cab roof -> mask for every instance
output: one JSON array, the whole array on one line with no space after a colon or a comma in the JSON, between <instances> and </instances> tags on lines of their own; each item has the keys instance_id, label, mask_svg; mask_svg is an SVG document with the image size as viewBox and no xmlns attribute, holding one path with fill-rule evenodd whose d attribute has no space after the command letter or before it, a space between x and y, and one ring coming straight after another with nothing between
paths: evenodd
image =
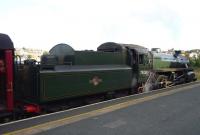
<instances>
[{"instance_id":1,"label":"cab roof","mask_svg":"<svg viewBox=\"0 0 200 135\"><path fill-rule=\"evenodd\" d=\"M14 47L13 42L12 41L8 35L0 33L0 49L3 50L8 49L12 49L13 51Z\"/></svg>"},{"instance_id":2,"label":"cab roof","mask_svg":"<svg viewBox=\"0 0 200 135\"><path fill-rule=\"evenodd\" d=\"M142 46L133 44L124 44L112 42L108 42L101 44L97 49L97 51L101 51L114 52L120 52L127 49L127 48L130 49L136 50L137 52L142 53L148 53L148 49Z\"/></svg>"}]
</instances>

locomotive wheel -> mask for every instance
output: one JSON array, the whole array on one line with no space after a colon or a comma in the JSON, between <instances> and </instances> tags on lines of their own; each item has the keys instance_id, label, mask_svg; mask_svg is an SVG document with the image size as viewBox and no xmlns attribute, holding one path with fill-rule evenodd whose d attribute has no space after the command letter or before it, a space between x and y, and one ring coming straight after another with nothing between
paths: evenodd
<instances>
[{"instance_id":1,"label":"locomotive wheel","mask_svg":"<svg viewBox=\"0 0 200 135\"><path fill-rule=\"evenodd\" d=\"M158 86L158 88L166 88L167 86L167 76L163 75L159 75L156 81L156 83Z\"/></svg>"},{"instance_id":2,"label":"locomotive wheel","mask_svg":"<svg viewBox=\"0 0 200 135\"><path fill-rule=\"evenodd\" d=\"M139 93L143 93L144 91L144 87L142 85L140 88L139 86L137 90L138 92Z\"/></svg>"}]
</instances>

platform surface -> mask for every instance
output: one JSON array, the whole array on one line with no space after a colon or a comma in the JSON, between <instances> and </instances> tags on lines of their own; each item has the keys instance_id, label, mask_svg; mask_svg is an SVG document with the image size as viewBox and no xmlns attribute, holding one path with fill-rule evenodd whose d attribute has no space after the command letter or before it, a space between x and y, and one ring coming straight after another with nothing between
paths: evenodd
<instances>
[{"instance_id":1,"label":"platform surface","mask_svg":"<svg viewBox=\"0 0 200 135\"><path fill-rule=\"evenodd\" d=\"M159 98L146 102L141 103L134 105L102 115L93 117L73 123L69 124L42 132L37 135L45 135L199 135L200 133L200 86L195 88L190 88L190 90L183 91L170 95Z\"/></svg>"},{"instance_id":2,"label":"platform surface","mask_svg":"<svg viewBox=\"0 0 200 135\"><path fill-rule=\"evenodd\" d=\"M116 104L106 107L95 106L91 106L84 108L67 112L47 116L41 118L29 120L24 121L6 125L0 127L3 131L0 133L15 134L26 134L49 135L116 135L182 135L199 135L200 131L200 83L189 86L176 88L169 91L165 90L162 92L155 92L151 94L141 95L135 96ZM28 126L31 123L36 125ZM41 121L47 121L42 123ZM57 118L62 116L62 118Z\"/></svg>"}]
</instances>

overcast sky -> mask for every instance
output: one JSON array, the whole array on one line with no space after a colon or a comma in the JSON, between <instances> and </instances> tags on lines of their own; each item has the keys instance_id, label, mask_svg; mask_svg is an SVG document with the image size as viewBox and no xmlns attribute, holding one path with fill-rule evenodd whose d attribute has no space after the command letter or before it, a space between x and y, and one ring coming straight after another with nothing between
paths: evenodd
<instances>
[{"instance_id":1,"label":"overcast sky","mask_svg":"<svg viewBox=\"0 0 200 135\"><path fill-rule=\"evenodd\" d=\"M101 43L111 41L116 42L142 45L148 48L159 47L164 50L173 48L186 50L191 49L200 48L200 1L196 0L183 1L179 0L0 0L0 32L10 35L16 47L20 47L44 49L48 50L55 45L59 43L65 43L70 45L75 49L81 50L84 49L96 49Z\"/></svg>"}]
</instances>

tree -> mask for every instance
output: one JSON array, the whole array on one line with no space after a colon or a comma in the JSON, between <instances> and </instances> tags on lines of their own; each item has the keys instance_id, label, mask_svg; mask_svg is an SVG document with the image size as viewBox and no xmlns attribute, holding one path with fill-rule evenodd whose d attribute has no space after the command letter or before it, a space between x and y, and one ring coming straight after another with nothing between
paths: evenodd
<instances>
[{"instance_id":1,"label":"tree","mask_svg":"<svg viewBox=\"0 0 200 135\"><path fill-rule=\"evenodd\" d=\"M50 53L48 51L44 51L42 55L48 55Z\"/></svg>"},{"instance_id":2,"label":"tree","mask_svg":"<svg viewBox=\"0 0 200 135\"><path fill-rule=\"evenodd\" d=\"M29 59L32 59L33 57L33 56L29 54L30 55L27 55L28 60Z\"/></svg>"},{"instance_id":3,"label":"tree","mask_svg":"<svg viewBox=\"0 0 200 135\"><path fill-rule=\"evenodd\" d=\"M190 64L194 67L200 67L200 55L196 56L198 57L194 57L190 58Z\"/></svg>"}]
</instances>

